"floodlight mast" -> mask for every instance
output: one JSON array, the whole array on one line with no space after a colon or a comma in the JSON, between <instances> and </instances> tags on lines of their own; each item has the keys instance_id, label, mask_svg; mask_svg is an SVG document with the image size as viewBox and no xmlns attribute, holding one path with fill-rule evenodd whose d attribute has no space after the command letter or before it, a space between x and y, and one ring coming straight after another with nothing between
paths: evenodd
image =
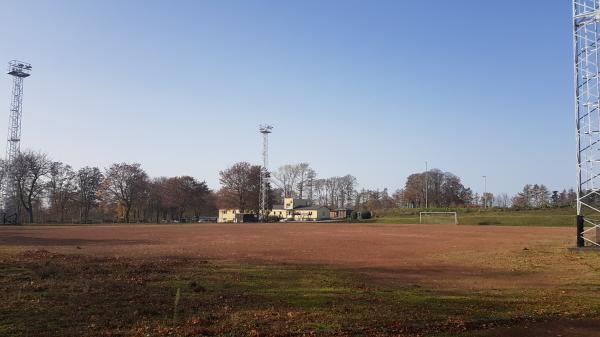
<instances>
[{"instance_id":1,"label":"floodlight mast","mask_svg":"<svg viewBox=\"0 0 600 337\"><path fill-rule=\"evenodd\" d=\"M263 137L263 149L262 154L263 164L261 169L260 184L260 221L266 221L268 217L267 210L267 189L269 177L268 164L268 136L272 131L273 127L269 125L264 124L259 126L259 130Z\"/></svg>"},{"instance_id":2,"label":"floodlight mast","mask_svg":"<svg viewBox=\"0 0 600 337\"><path fill-rule=\"evenodd\" d=\"M21 125L22 115L23 80L31 75L32 66L28 63L20 61L14 60L9 62L7 74L13 77L13 83L8 125L7 143L4 172L4 178L1 185L2 195L1 203L3 215L2 223L18 223L18 218L17 203L15 202L16 192L15 179L10 169L13 162L20 152Z\"/></svg>"},{"instance_id":3,"label":"floodlight mast","mask_svg":"<svg viewBox=\"0 0 600 337\"><path fill-rule=\"evenodd\" d=\"M573 45L574 67L574 87L576 134L576 162L577 184L576 188L577 210L577 247L600 246L600 0L573 0Z\"/></svg>"}]
</instances>

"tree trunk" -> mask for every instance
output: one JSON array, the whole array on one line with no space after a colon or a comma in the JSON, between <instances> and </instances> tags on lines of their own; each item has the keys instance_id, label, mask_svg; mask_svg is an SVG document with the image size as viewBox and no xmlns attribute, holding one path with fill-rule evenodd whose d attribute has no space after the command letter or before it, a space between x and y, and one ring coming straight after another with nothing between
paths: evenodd
<instances>
[{"instance_id":1,"label":"tree trunk","mask_svg":"<svg viewBox=\"0 0 600 337\"><path fill-rule=\"evenodd\" d=\"M90 208L89 205L87 205L84 207L83 214L84 223L88 223L89 219L89 212Z\"/></svg>"},{"instance_id":2,"label":"tree trunk","mask_svg":"<svg viewBox=\"0 0 600 337\"><path fill-rule=\"evenodd\" d=\"M127 206L126 204L125 215L125 223L129 223L130 212L131 210L131 206Z\"/></svg>"},{"instance_id":3,"label":"tree trunk","mask_svg":"<svg viewBox=\"0 0 600 337\"><path fill-rule=\"evenodd\" d=\"M26 210L28 214L29 218L29 221L32 225L33 223L33 219L34 221L33 214L33 209L32 207L30 208L26 208Z\"/></svg>"}]
</instances>

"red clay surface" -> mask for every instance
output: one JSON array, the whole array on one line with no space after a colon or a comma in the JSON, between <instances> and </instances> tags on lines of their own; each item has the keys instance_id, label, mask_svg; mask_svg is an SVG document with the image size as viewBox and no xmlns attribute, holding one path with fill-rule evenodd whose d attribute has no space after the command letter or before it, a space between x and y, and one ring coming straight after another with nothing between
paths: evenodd
<instances>
[{"instance_id":1,"label":"red clay surface","mask_svg":"<svg viewBox=\"0 0 600 337\"><path fill-rule=\"evenodd\" d=\"M55 252L117 256L183 256L217 260L256 261L323 264L356 270L387 278L399 277L408 281L435 283L450 280L469 279L469 286L486 288L487 280L494 280L493 286L515 286L515 280L501 264L513 261L515 255L523 254L524 248L532 251L536 249L565 249L573 242L574 230L570 228L515 227L433 225L344 224L277 223L273 224L219 224L64 226L36 226L0 227L0 247L7 249L44 249ZM539 286L555 279L541 277L515 277L520 286Z\"/></svg>"},{"instance_id":2,"label":"red clay surface","mask_svg":"<svg viewBox=\"0 0 600 337\"><path fill-rule=\"evenodd\" d=\"M0 252L15 252L34 249L45 249L53 252L113 256L155 257L176 256L216 260L259 262L320 264L355 271L391 282L422 284L447 290L456 289L488 290L509 289L533 289L562 287L582 278L596 279L597 275L584 263L579 262L577 254L567 252L567 247L572 247L575 235L573 228L426 225L277 223L273 224L219 224L64 226L26 226L0 227ZM473 336L600 336L600 320L535 323L488 330Z\"/></svg>"},{"instance_id":3,"label":"red clay surface","mask_svg":"<svg viewBox=\"0 0 600 337\"><path fill-rule=\"evenodd\" d=\"M417 263L425 256L446 252L475 251L498 251L517 250L538 245L554 245L567 247L574 238L574 229L567 228L477 226L361 224L342 224L279 223L275 224L219 224L141 225L47 226L10 226L0 227L0 245L25 247L25 249L42 247L54 251L85 253L106 255L157 256L183 256L222 259L308 262L354 266L394 266Z\"/></svg>"}]
</instances>

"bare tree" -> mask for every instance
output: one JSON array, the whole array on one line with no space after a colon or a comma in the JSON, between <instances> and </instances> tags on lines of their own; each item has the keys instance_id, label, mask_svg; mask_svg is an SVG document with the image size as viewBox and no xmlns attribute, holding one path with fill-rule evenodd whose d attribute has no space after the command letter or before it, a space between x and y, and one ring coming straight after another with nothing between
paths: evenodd
<instances>
[{"instance_id":1,"label":"bare tree","mask_svg":"<svg viewBox=\"0 0 600 337\"><path fill-rule=\"evenodd\" d=\"M330 177L325 180L325 185L326 195L328 196L328 200L326 204L327 205L332 208L337 208L338 201L338 197L339 181L338 177Z\"/></svg>"},{"instance_id":2,"label":"bare tree","mask_svg":"<svg viewBox=\"0 0 600 337\"><path fill-rule=\"evenodd\" d=\"M372 211L389 209L397 207L396 200L395 198L398 197L398 191L394 192L394 197L390 196L387 188L384 188L383 191L377 190L362 189L357 195L358 197L358 201L356 205L357 209Z\"/></svg>"},{"instance_id":3,"label":"bare tree","mask_svg":"<svg viewBox=\"0 0 600 337\"><path fill-rule=\"evenodd\" d=\"M130 222L130 214L133 206L143 198L146 194L148 182L148 177L145 171L136 163L132 164L122 163L117 164L113 164L110 168L106 170L104 183L104 187L112 198L116 201L119 206L123 207L125 222Z\"/></svg>"},{"instance_id":4,"label":"bare tree","mask_svg":"<svg viewBox=\"0 0 600 337\"><path fill-rule=\"evenodd\" d=\"M76 183L76 174L73 170L70 165L67 165L60 162L54 162L50 164L49 175L48 173L49 179L47 183L47 187L50 206L53 213L58 214L58 220L64 224L65 212L68 204L75 199L77 186Z\"/></svg>"},{"instance_id":5,"label":"bare tree","mask_svg":"<svg viewBox=\"0 0 600 337\"><path fill-rule=\"evenodd\" d=\"M148 189L149 190L148 197L148 206L151 212L154 216L155 222L159 223L161 216L164 219L166 219L168 211L167 209L166 194L167 187L166 186L168 178L164 177L157 177L159 178L154 178L150 181Z\"/></svg>"},{"instance_id":6,"label":"bare tree","mask_svg":"<svg viewBox=\"0 0 600 337\"><path fill-rule=\"evenodd\" d=\"M164 186L164 197L165 206L171 210L171 218L182 218L186 212L193 212L195 216L206 204L208 195L210 191L205 182L200 182L190 176L183 176L179 177L173 177L166 180Z\"/></svg>"},{"instance_id":7,"label":"bare tree","mask_svg":"<svg viewBox=\"0 0 600 337\"><path fill-rule=\"evenodd\" d=\"M310 200L310 202L314 202L315 180L316 182L317 175L316 171L312 169L311 169L307 172L306 181L307 195L308 200Z\"/></svg>"},{"instance_id":8,"label":"bare tree","mask_svg":"<svg viewBox=\"0 0 600 337\"><path fill-rule=\"evenodd\" d=\"M406 204L404 194L404 189L398 189L392 194L392 198L394 203L394 207L397 208L401 208L406 206Z\"/></svg>"},{"instance_id":9,"label":"bare tree","mask_svg":"<svg viewBox=\"0 0 600 337\"><path fill-rule=\"evenodd\" d=\"M357 181L356 177L350 175L346 175L339 178L339 203L336 207L349 207L351 203L355 196L356 190Z\"/></svg>"},{"instance_id":10,"label":"bare tree","mask_svg":"<svg viewBox=\"0 0 600 337\"><path fill-rule=\"evenodd\" d=\"M243 211L248 210L259 211L260 178L262 167L245 162L240 162L235 164L231 167L225 170L220 172L220 182L222 187L219 193L219 206L225 208L235 208ZM268 194L270 194L270 187L268 184Z\"/></svg>"},{"instance_id":11,"label":"bare tree","mask_svg":"<svg viewBox=\"0 0 600 337\"><path fill-rule=\"evenodd\" d=\"M328 200L327 193L325 186L325 179L316 179L312 182L313 198L311 201L315 204L322 205L327 205Z\"/></svg>"},{"instance_id":12,"label":"bare tree","mask_svg":"<svg viewBox=\"0 0 600 337\"><path fill-rule=\"evenodd\" d=\"M99 200L98 193L100 189L103 175L98 167L83 167L77 171L76 175L78 191L78 201L80 209L80 222L87 223L89 220L89 216L91 208L97 206Z\"/></svg>"},{"instance_id":13,"label":"bare tree","mask_svg":"<svg viewBox=\"0 0 600 337\"><path fill-rule=\"evenodd\" d=\"M295 188L298 181L299 171L298 165L287 164L278 168L278 170L272 173L273 178L276 185L284 191L284 197L295 197Z\"/></svg>"},{"instance_id":14,"label":"bare tree","mask_svg":"<svg viewBox=\"0 0 600 337\"><path fill-rule=\"evenodd\" d=\"M8 172L7 171L11 168L7 167L7 161L3 159L0 158L0 187L3 184Z\"/></svg>"},{"instance_id":15,"label":"bare tree","mask_svg":"<svg viewBox=\"0 0 600 337\"><path fill-rule=\"evenodd\" d=\"M29 222L33 224L34 218L33 210L35 205L39 200L44 191L45 184L43 180L50 172L51 162L44 153L37 153L30 151L26 151L19 154L12 163L11 169L15 180L14 182L17 189L17 198L24 208L28 215Z\"/></svg>"},{"instance_id":16,"label":"bare tree","mask_svg":"<svg viewBox=\"0 0 600 337\"><path fill-rule=\"evenodd\" d=\"M501 194L495 196L494 199L493 205L497 207L506 208L511 206L510 203L510 198L507 193L499 193Z\"/></svg>"},{"instance_id":17,"label":"bare tree","mask_svg":"<svg viewBox=\"0 0 600 337\"><path fill-rule=\"evenodd\" d=\"M297 178L298 182L296 183L296 187L298 198L303 199L304 197L304 192L311 179L313 179L316 174L314 170L310 167L308 163L301 163L294 165L296 166Z\"/></svg>"}]
</instances>

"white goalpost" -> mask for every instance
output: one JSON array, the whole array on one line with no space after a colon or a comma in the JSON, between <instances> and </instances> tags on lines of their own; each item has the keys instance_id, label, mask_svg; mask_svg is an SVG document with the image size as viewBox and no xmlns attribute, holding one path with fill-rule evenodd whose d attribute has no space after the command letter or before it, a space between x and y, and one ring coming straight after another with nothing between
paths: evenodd
<instances>
[{"instance_id":1,"label":"white goalpost","mask_svg":"<svg viewBox=\"0 0 600 337\"><path fill-rule=\"evenodd\" d=\"M444 218L448 219L448 223L452 223L452 222L456 225L458 225L458 219L457 212L420 212L419 215L419 223L422 224L424 219L428 219L426 218L432 219L433 217L438 218Z\"/></svg>"}]
</instances>

